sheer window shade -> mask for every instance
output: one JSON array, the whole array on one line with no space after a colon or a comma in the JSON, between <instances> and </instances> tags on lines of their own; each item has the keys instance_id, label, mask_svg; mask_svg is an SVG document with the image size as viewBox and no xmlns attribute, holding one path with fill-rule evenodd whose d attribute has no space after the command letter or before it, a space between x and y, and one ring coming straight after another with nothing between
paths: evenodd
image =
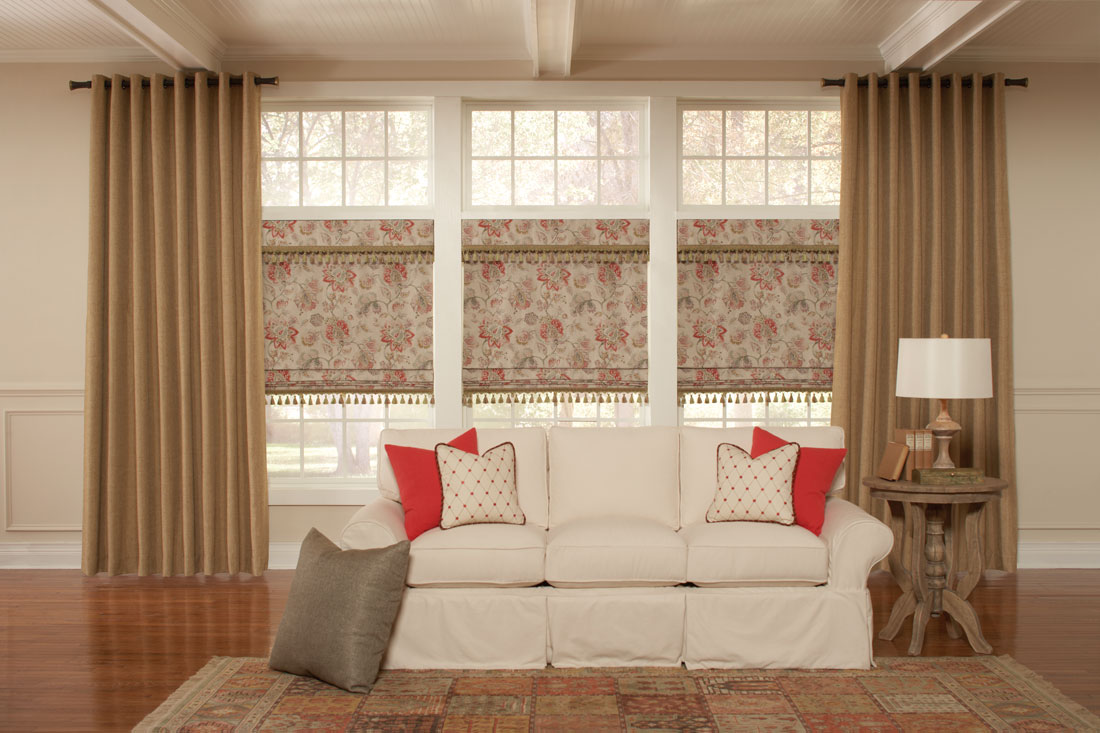
<instances>
[{"instance_id":1,"label":"sheer window shade","mask_svg":"<svg viewBox=\"0 0 1100 733\"><path fill-rule=\"evenodd\" d=\"M463 220L464 304L463 382L466 403L522 401L586 401L596 394L624 401L644 401L648 376L647 307L648 220L522 220Z\"/></svg>"},{"instance_id":2,"label":"sheer window shade","mask_svg":"<svg viewBox=\"0 0 1100 733\"><path fill-rule=\"evenodd\" d=\"M797 402L831 389L833 344L835 327L838 222L834 220L695 220L681 220L678 225L678 386L682 401L740 401L739 394L767 391Z\"/></svg>"},{"instance_id":3,"label":"sheer window shade","mask_svg":"<svg viewBox=\"0 0 1100 733\"><path fill-rule=\"evenodd\" d=\"M271 220L263 222L263 288L266 388L269 403L316 402L429 402L433 387L432 276L434 249L434 221L400 219L396 220Z\"/></svg>"}]
</instances>

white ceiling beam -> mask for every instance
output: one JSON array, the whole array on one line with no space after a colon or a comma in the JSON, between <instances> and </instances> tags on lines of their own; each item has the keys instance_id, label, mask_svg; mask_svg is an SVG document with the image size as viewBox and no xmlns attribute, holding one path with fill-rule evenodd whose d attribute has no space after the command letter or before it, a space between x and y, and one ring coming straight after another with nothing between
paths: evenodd
<instances>
[{"instance_id":1,"label":"white ceiling beam","mask_svg":"<svg viewBox=\"0 0 1100 733\"><path fill-rule=\"evenodd\" d=\"M900 68L917 67L926 71L957 50L986 28L1021 4L1021 0L932 0L924 5L878 46L888 73Z\"/></svg>"},{"instance_id":2,"label":"white ceiling beam","mask_svg":"<svg viewBox=\"0 0 1100 733\"><path fill-rule=\"evenodd\" d=\"M219 72L225 48L223 43L188 11L173 0L87 0L91 5L160 59L177 70L191 70L204 69Z\"/></svg>"},{"instance_id":3,"label":"white ceiling beam","mask_svg":"<svg viewBox=\"0 0 1100 733\"><path fill-rule=\"evenodd\" d=\"M538 12L538 0L522 0L523 23L525 36L525 45L532 62L532 78L538 78L539 74Z\"/></svg>"},{"instance_id":4,"label":"white ceiling beam","mask_svg":"<svg viewBox=\"0 0 1100 733\"><path fill-rule=\"evenodd\" d=\"M579 42L578 23L580 0L525 0L525 29L527 33L527 48L533 59L535 77L564 78L570 76L573 57Z\"/></svg>"}]
</instances>

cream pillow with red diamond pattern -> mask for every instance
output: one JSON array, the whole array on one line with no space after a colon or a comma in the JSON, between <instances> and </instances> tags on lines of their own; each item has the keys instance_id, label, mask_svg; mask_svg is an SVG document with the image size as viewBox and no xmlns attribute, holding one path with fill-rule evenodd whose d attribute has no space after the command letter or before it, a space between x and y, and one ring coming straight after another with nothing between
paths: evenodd
<instances>
[{"instance_id":1,"label":"cream pillow with red diamond pattern","mask_svg":"<svg viewBox=\"0 0 1100 733\"><path fill-rule=\"evenodd\" d=\"M715 497L706 515L707 522L740 521L772 522L787 525L794 524L793 491L793 480L800 450L798 444L790 443L752 459L748 452L733 444L723 443L717 447L717 485Z\"/></svg>"},{"instance_id":2,"label":"cream pillow with red diamond pattern","mask_svg":"<svg viewBox=\"0 0 1100 733\"><path fill-rule=\"evenodd\" d=\"M513 444L509 442L491 448L480 456L443 444L437 445L435 449L442 487L442 509L440 526L444 529L470 524L488 523L525 524L525 516L520 507L515 474L515 450Z\"/></svg>"}]
</instances>

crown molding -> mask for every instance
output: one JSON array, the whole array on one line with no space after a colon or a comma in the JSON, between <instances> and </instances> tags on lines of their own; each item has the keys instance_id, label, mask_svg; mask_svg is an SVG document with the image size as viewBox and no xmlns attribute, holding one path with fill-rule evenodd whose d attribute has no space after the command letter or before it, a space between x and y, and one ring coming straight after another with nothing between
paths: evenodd
<instances>
[{"instance_id":1,"label":"crown molding","mask_svg":"<svg viewBox=\"0 0 1100 733\"><path fill-rule=\"evenodd\" d=\"M158 62L160 58L141 47L90 47L77 49L8 49L0 50L0 63L139 63Z\"/></svg>"},{"instance_id":2,"label":"crown molding","mask_svg":"<svg viewBox=\"0 0 1100 733\"><path fill-rule=\"evenodd\" d=\"M1092 46L1060 46L1054 47L1049 46L1043 47L1022 48L1017 46L964 46L951 55L952 60L965 60L1011 62L1021 61L1032 62L1067 63L1100 63L1100 45Z\"/></svg>"},{"instance_id":3,"label":"crown molding","mask_svg":"<svg viewBox=\"0 0 1100 733\"><path fill-rule=\"evenodd\" d=\"M267 46L235 46L227 48L222 58L224 62L261 61L270 62L293 61L411 61L530 61L525 49L509 46L472 46L453 43L422 46L410 44L365 47L361 45L308 45L271 47Z\"/></svg>"},{"instance_id":4,"label":"crown molding","mask_svg":"<svg viewBox=\"0 0 1100 733\"><path fill-rule=\"evenodd\" d=\"M739 44L729 47L698 47L687 49L680 47L658 47L628 44L606 44L598 46L579 46L572 60L601 61L861 61L881 61L882 57L874 44L849 45L803 44L795 46L784 46L777 44Z\"/></svg>"}]
</instances>

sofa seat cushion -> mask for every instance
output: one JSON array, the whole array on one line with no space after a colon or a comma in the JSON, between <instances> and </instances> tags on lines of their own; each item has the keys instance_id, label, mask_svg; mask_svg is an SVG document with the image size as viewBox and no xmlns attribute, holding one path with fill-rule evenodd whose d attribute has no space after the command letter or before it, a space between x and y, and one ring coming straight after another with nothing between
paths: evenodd
<instances>
[{"instance_id":1,"label":"sofa seat cushion","mask_svg":"<svg viewBox=\"0 0 1100 733\"><path fill-rule=\"evenodd\" d=\"M537 525L473 524L446 529L436 528L426 531L412 542L406 584L413 587L519 587L539 585L544 579L546 531Z\"/></svg>"},{"instance_id":2,"label":"sofa seat cushion","mask_svg":"<svg viewBox=\"0 0 1100 733\"><path fill-rule=\"evenodd\" d=\"M683 528L679 533L687 548L686 581L701 586L731 587L742 586L794 586L823 584L828 580L828 551L823 541L808 530L797 525L786 526L767 522L739 522L697 523Z\"/></svg>"},{"instance_id":3,"label":"sofa seat cushion","mask_svg":"<svg viewBox=\"0 0 1100 733\"><path fill-rule=\"evenodd\" d=\"M546 579L551 585L564 588L650 586L671 586L685 582L686 546L676 532L658 521L635 518L603 517L587 519L577 519L554 527L549 534L546 559Z\"/></svg>"}]
</instances>

